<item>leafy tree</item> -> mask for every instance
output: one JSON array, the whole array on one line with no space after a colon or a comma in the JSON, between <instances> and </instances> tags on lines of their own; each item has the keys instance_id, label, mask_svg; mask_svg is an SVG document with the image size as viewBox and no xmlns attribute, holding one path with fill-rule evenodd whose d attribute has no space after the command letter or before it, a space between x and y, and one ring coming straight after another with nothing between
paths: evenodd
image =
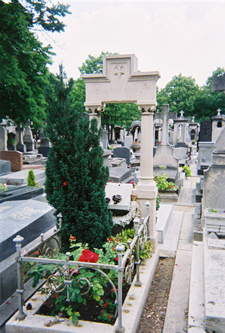
<instances>
[{"instance_id":1,"label":"leafy tree","mask_svg":"<svg viewBox=\"0 0 225 333\"><path fill-rule=\"evenodd\" d=\"M59 77L53 79L55 83L52 93L52 99L49 103L47 118L47 135L52 144L46 165L46 178L45 189L48 201L56 210L55 215L62 213L62 221L61 234L64 251L68 249L70 235L75 235L77 242L86 243L92 248L97 247L101 247L103 243L110 234L112 226L112 218L106 204L104 187L108 179L109 172L107 168L103 166L103 151L99 144L101 133L97 128L97 122L94 118L91 123L83 116L79 109L74 108L70 96L74 82L70 80L67 84L64 81L64 74L61 66Z\"/></svg>"},{"instance_id":2,"label":"leafy tree","mask_svg":"<svg viewBox=\"0 0 225 333\"><path fill-rule=\"evenodd\" d=\"M103 69L103 56L108 55L112 55L112 53L108 52L104 52L102 51L100 55L101 56L95 57L91 55L88 55L88 57L86 60L79 69L80 73L83 74L98 74L102 73Z\"/></svg>"},{"instance_id":3,"label":"leafy tree","mask_svg":"<svg viewBox=\"0 0 225 333\"><path fill-rule=\"evenodd\" d=\"M190 116L194 115L194 105L199 89L198 85L196 85L195 80L191 77L185 77L180 74L178 76L174 76L172 80L166 85L166 87L159 91L157 95L157 102L159 106L159 110L162 111L162 106L165 102L170 105L170 111L179 113L182 109L185 113L185 116Z\"/></svg>"},{"instance_id":4,"label":"leafy tree","mask_svg":"<svg viewBox=\"0 0 225 333\"><path fill-rule=\"evenodd\" d=\"M194 110L196 118L196 121L202 122L200 121L205 120L211 120L211 117L217 114L217 109L219 108L224 111L225 111L225 96L223 92L219 92L219 91L212 93L211 85L212 83L212 78L213 76L217 76L224 75L224 69L222 68L217 68L207 80L205 85L204 86L200 88L199 92L195 101Z\"/></svg>"},{"instance_id":5,"label":"leafy tree","mask_svg":"<svg viewBox=\"0 0 225 333\"><path fill-rule=\"evenodd\" d=\"M50 46L44 47L31 30L38 26L49 31L63 31L64 27L63 23L59 21L59 16L66 16L68 6L60 5L49 7L44 0L37 1L29 0L20 3L18 0L7 2L0 0L0 66L1 70L0 85L0 98L1 102L0 113L0 119L8 117L17 123L25 124L26 120L29 119L34 122L34 126L38 128L42 125L42 121L45 117L45 103L43 91L47 83L47 64L51 63L50 58L53 54L50 50Z\"/></svg>"}]
</instances>

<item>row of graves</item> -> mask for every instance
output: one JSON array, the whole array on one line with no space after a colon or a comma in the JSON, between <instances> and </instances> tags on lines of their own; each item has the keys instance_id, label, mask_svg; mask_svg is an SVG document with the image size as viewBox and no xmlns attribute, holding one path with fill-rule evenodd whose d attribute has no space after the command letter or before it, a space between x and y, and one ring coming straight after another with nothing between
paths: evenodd
<instances>
[{"instance_id":1,"label":"row of graves","mask_svg":"<svg viewBox=\"0 0 225 333\"><path fill-rule=\"evenodd\" d=\"M204 297L204 314L204 327L207 332L224 332L225 318L225 301L224 292L225 266L225 205L224 201L225 191L225 120L225 116L221 114L221 110L218 110L216 116L212 117L212 121L204 121L201 125L198 144L198 150L197 171L200 178L200 182L196 184L195 205L195 221L194 240L203 242L202 249L202 255L199 259L198 265L202 265L203 269L202 274L202 285ZM202 326L198 321L193 321L190 326Z\"/></svg>"}]
</instances>

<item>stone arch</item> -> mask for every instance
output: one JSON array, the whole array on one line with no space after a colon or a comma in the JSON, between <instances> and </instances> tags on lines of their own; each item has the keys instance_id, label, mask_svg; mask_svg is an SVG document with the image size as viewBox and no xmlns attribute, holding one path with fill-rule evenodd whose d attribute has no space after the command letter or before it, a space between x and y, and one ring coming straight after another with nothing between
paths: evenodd
<instances>
[{"instance_id":1,"label":"stone arch","mask_svg":"<svg viewBox=\"0 0 225 333\"><path fill-rule=\"evenodd\" d=\"M137 196L141 210L141 216L144 217L146 208L145 204L147 200L151 200L150 211L150 235L153 246L153 248L157 247L157 238L155 228L155 213L157 189L153 177L153 113L156 108L156 83L160 76L159 71L149 72L142 72L138 71L138 61L134 54L128 55L120 55L104 56L103 61L103 74L84 74L80 76L84 80L86 88L86 100L84 104L87 111L91 112L90 117L97 117L99 125L101 124L101 114L104 110L105 103L136 103L141 111L141 125L142 137L141 144L140 175L140 181L136 188Z\"/></svg>"}]
</instances>

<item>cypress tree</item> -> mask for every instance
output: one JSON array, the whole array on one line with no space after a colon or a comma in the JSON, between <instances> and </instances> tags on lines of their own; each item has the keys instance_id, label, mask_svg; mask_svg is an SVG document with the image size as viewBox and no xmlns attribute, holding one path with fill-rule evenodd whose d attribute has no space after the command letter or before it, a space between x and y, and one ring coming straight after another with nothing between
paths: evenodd
<instances>
[{"instance_id":1,"label":"cypress tree","mask_svg":"<svg viewBox=\"0 0 225 333\"><path fill-rule=\"evenodd\" d=\"M90 123L86 116L85 118L81 112L73 107L70 98L70 93L72 89L72 83L65 84L63 79L64 75L61 67L60 74L55 82L55 87L49 96L49 106L47 114L47 124L46 133L52 144L46 165L46 176L45 189L47 200L56 210L55 215L61 213L62 217L61 236L63 249L67 250L69 246L69 239L70 235L75 235L77 242L87 243L92 250L95 247L100 248L111 232L113 222L111 214L108 209L105 198L105 185L108 179L109 173L108 168L103 166L103 151L100 145L101 131L97 127L97 120L93 119Z\"/></svg>"}]
</instances>

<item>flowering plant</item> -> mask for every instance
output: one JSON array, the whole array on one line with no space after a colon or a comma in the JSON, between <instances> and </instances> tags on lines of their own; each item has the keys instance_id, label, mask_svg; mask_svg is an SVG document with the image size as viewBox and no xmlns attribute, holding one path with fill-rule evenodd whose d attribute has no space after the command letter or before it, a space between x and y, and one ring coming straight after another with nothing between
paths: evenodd
<instances>
[{"instance_id":1,"label":"flowering plant","mask_svg":"<svg viewBox=\"0 0 225 333\"><path fill-rule=\"evenodd\" d=\"M89 262L96 263L98 261L99 257L96 253L89 250L90 249L86 249L82 251L82 255L80 256L79 261L84 262Z\"/></svg>"},{"instance_id":2,"label":"flowering plant","mask_svg":"<svg viewBox=\"0 0 225 333\"><path fill-rule=\"evenodd\" d=\"M6 191L7 187L7 184L6 183L4 184L0 183L0 193Z\"/></svg>"}]
</instances>

